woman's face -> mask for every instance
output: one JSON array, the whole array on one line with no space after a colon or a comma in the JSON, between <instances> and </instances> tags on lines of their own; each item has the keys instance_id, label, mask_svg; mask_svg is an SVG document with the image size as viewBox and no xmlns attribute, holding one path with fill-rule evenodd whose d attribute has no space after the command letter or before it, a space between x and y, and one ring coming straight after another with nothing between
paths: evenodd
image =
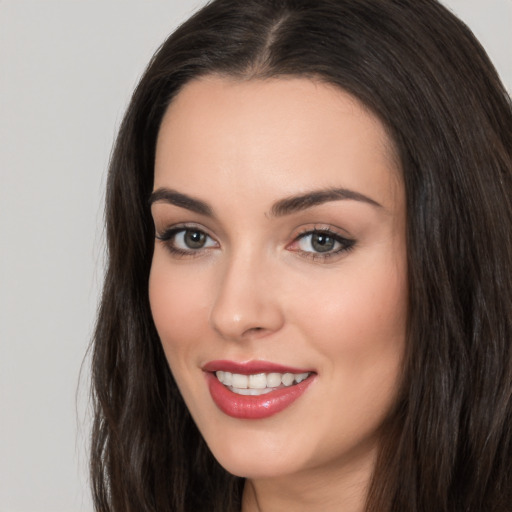
<instances>
[{"instance_id":1,"label":"woman's face","mask_svg":"<svg viewBox=\"0 0 512 512\"><path fill-rule=\"evenodd\" d=\"M395 401L404 350L407 296L404 190L391 142L380 122L350 95L332 86L301 78L242 81L211 77L188 83L172 102L163 120L157 143L152 211L157 235L148 291L154 320L172 372L194 420L216 458L230 472L253 479L369 467L373 464L379 428Z\"/></svg>"}]
</instances>

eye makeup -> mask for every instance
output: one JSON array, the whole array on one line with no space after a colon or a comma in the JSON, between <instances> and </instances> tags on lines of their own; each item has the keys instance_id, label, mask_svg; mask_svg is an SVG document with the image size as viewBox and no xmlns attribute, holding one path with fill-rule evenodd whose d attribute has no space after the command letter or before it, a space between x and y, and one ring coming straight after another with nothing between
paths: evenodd
<instances>
[{"instance_id":1,"label":"eye makeup","mask_svg":"<svg viewBox=\"0 0 512 512\"><path fill-rule=\"evenodd\" d=\"M286 246L287 250L297 253L302 257L316 261L326 261L340 256L354 248L356 241L341 235L330 227L315 227L310 229L306 229L294 237L293 241ZM202 228L196 225L188 224L180 224L168 228L161 233L156 233L155 238L163 243L172 256L181 258L190 257L200 257L212 249L220 248L220 244Z\"/></svg>"},{"instance_id":2,"label":"eye makeup","mask_svg":"<svg viewBox=\"0 0 512 512\"><path fill-rule=\"evenodd\" d=\"M341 235L332 229L327 227L316 227L313 229L308 229L299 234L290 245L286 246L288 250L294 250L303 257L312 259L314 261L326 261L336 257L339 257L353 249L356 245L356 241Z\"/></svg>"},{"instance_id":3,"label":"eye makeup","mask_svg":"<svg viewBox=\"0 0 512 512\"><path fill-rule=\"evenodd\" d=\"M171 226L160 234L156 233L155 238L163 243L168 251L174 256L179 258L190 257L200 257L204 252L213 248L218 248L219 244L207 233L201 228L195 225L182 225Z\"/></svg>"}]
</instances>

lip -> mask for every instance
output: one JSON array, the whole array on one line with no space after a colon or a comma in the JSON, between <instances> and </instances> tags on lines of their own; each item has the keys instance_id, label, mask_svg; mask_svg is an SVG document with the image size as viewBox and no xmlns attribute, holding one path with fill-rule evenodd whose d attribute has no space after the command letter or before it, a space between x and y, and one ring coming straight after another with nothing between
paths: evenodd
<instances>
[{"instance_id":1,"label":"lip","mask_svg":"<svg viewBox=\"0 0 512 512\"><path fill-rule=\"evenodd\" d=\"M299 368L282 365L266 361L255 360L244 362L236 362L228 360L215 360L205 364L202 368L205 372L227 371L234 373L246 375L260 373L297 373L295 374L314 372L310 369Z\"/></svg>"},{"instance_id":2,"label":"lip","mask_svg":"<svg viewBox=\"0 0 512 512\"><path fill-rule=\"evenodd\" d=\"M259 396L241 395L232 392L217 379L213 372L220 371L226 371L243 374L266 373L303 373L310 372L310 370L299 369L263 361L252 361L241 363L230 361L212 361L203 366L203 368L211 396L214 402L221 411L227 415L239 419L247 419L254 420L267 418L282 411L290 406L303 395L317 375L313 372L309 377L300 383L279 389Z\"/></svg>"}]
</instances>

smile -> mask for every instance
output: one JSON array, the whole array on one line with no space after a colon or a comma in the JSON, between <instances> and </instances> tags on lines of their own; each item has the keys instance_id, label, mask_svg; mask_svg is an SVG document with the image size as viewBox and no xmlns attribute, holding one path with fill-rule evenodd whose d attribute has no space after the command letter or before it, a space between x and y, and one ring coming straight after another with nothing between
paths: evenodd
<instances>
[{"instance_id":1,"label":"smile","mask_svg":"<svg viewBox=\"0 0 512 512\"><path fill-rule=\"evenodd\" d=\"M228 361L209 362L204 368L209 390L214 403L224 413L234 418L255 420L267 418L280 412L293 404L306 390L315 379L317 373L285 367L271 363L262 362L236 363Z\"/></svg>"},{"instance_id":2,"label":"smile","mask_svg":"<svg viewBox=\"0 0 512 512\"><path fill-rule=\"evenodd\" d=\"M308 372L298 374L288 373L261 373L248 375L233 373L226 371L217 371L215 374L218 380L232 392L237 394L244 395L257 396L297 384L305 380L311 374Z\"/></svg>"}]
</instances>

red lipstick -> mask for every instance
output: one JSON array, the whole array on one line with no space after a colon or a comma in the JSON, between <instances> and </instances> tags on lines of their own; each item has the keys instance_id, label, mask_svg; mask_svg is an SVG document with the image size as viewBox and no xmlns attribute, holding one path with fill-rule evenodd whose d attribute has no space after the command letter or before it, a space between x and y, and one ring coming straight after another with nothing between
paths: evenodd
<instances>
[{"instance_id":1,"label":"red lipstick","mask_svg":"<svg viewBox=\"0 0 512 512\"><path fill-rule=\"evenodd\" d=\"M310 370L290 367L264 361L251 361L242 363L220 360L210 362L203 366L212 399L219 409L229 416L240 419L264 419L284 410L302 395L313 381L316 374ZM224 371L245 375L263 373L291 373L295 374L310 373L308 377L300 383L284 387L280 387L270 392L259 395L241 395L232 391L218 380L213 372Z\"/></svg>"},{"instance_id":2,"label":"red lipstick","mask_svg":"<svg viewBox=\"0 0 512 512\"><path fill-rule=\"evenodd\" d=\"M202 369L209 372L226 371L233 373L248 375L250 374L265 373L290 373L297 374L311 372L313 371L309 369L303 369L286 366L270 362L257 360L244 362L237 362L226 360L215 360L204 365Z\"/></svg>"}]
</instances>

